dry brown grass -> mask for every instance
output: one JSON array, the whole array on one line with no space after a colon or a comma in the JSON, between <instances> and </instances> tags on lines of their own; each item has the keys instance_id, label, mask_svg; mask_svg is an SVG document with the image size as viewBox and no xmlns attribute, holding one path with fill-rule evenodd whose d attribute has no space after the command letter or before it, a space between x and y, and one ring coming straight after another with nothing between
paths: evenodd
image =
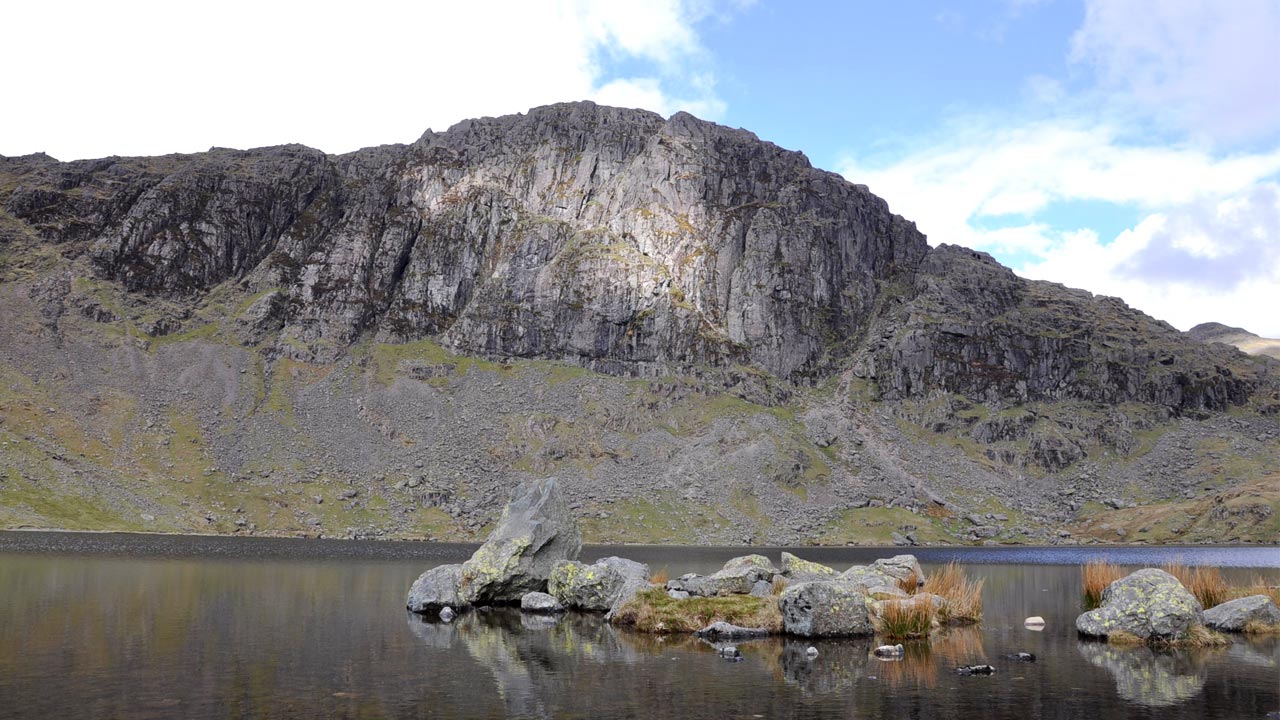
<instances>
[{"instance_id":1,"label":"dry brown grass","mask_svg":"<svg viewBox=\"0 0 1280 720\"><path fill-rule=\"evenodd\" d=\"M1134 634L1124 631L1117 631L1107 635L1107 642L1113 645L1126 646L1145 645L1144 639Z\"/></svg>"},{"instance_id":2,"label":"dry brown grass","mask_svg":"<svg viewBox=\"0 0 1280 720\"><path fill-rule=\"evenodd\" d=\"M671 599L661 587L642 591L620 608L614 619L615 624L630 626L641 632L662 633L689 633L703 628L717 621L721 621L748 628L763 628L772 633L782 632L782 619L777 600L771 597L764 598L747 595L735 595L712 597L693 597L683 600Z\"/></svg>"},{"instance_id":3,"label":"dry brown grass","mask_svg":"<svg viewBox=\"0 0 1280 720\"><path fill-rule=\"evenodd\" d=\"M788 587L788 581L782 576L779 575L774 577L771 584L771 595L776 596L780 596L784 590Z\"/></svg>"},{"instance_id":4,"label":"dry brown grass","mask_svg":"<svg viewBox=\"0 0 1280 720\"><path fill-rule=\"evenodd\" d=\"M1170 642L1159 642L1155 644L1183 648L1203 648L1222 647L1230 645L1232 641L1227 637L1202 625L1193 625L1185 635Z\"/></svg>"},{"instance_id":5,"label":"dry brown grass","mask_svg":"<svg viewBox=\"0 0 1280 720\"><path fill-rule=\"evenodd\" d=\"M913 569L910 574L905 578L898 580L898 587L908 594L913 594L917 592L920 586L919 577Z\"/></svg>"},{"instance_id":6,"label":"dry brown grass","mask_svg":"<svg viewBox=\"0 0 1280 720\"><path fill-rule=\"evenodd\" d=\"M1262 577L1256 576L1249 585L1238 586L1229 588L1228 593L1228 600L1259 595L1265 595L1270 597L1272 601L1280 605L1280 586L1272 587Z\"/></svg>"},{"instance_id":7,"label":"dry brown grass","mask_svg":"<svg viewBox=\"0 0 1280 720\"><path fill-rule=\"evenodd\" d=\"M1223 578L1218 568L1210 567L1200 567L1188 568L1180 562L1166 564L1163 569L1171 575L1178 579L1181 584L1197 598L1206 610L1228 600L1231 596L1231 589Z\"/></svg>"},{"instance_id":8,"label":"dry brown grass","mask_svg":"<svg viewBox=\"0 0 1280 720\"><path fill-rule=\"evenodd\" d=\"M1114 581L1124 577L1125 573L1120 567L1102 560L1097 560L1086 563L1082 568L1082 584L1086 609L1091 610L1100 606L1103 592Z\"/></svg>"},{"instance_id":9,"label":"dry brown grass","mask_svg":"<svg viewBox=\"0 0 1280 720\"><path fill-rule=\"evenodd\" d=\"M961 624L979 622L982 617L982 589L984 581L969 579L962 566L952 561L942 569L929 575L927 580L921 591L937 595L947 600L947 605L940 614L939 621Z\"/></svg>"},{"instance_id":10,"label":"dry brown grass","mask_svg":"<svg viewBox=\"0 0 1280 720\"><path fill-rule=\"evenodd\" d=\"M664 567L663 568L652 574L650 578L650 583L656 585L665 585L669 580L669 572L668 568Z\"/></svg>"},{"instance_id":11,"label":"dry brown grass","mask_svg":"<svg viewBox=\"0 0 1280 720\"><path fill-rule=\"evenodd\" d=\"M1243 633L1249 635L1280 635L1280 625L1274 625L1255 620L1252 620L1245 623L1242 629Z\"/></svg>"},{"instance_id":12,"label":"dry brown grass","mask_svg":"<svg viewBox=\"0 0 1280 720\"><path fill-rule=\"evenodd\" d=\"M932 603L888 600L881 602L878 626L879 633L889 640L902 640L927 637L933 628L935 618Z\"/></svg>"}]
</instances>

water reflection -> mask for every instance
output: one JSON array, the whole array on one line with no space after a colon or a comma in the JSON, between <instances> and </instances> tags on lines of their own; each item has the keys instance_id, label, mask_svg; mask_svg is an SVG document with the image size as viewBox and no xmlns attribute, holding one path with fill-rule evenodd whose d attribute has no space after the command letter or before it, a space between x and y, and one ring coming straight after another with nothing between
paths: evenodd
<instances>
[{"instance_id":1,"label":"water reflection","mask_svg":"<svg viewBox=\"0 0 1280 720\"><path fill-rule=\"evenodd\" d=\"M1223 649L1196 650L1157 651L1147 647L1120 647L1102 642L1081 642L1078 646L1079 652L1095 666L1106 669L1114 678L1118 695L1131 702L1150 707L1166 707L1180 704L1199 694L1204 687L1208 677L1206 662L1211 656L1223 654Z\"/></svg>"},{"instance_id":2,"label":"water reflection","mask_svg":"<svg viewBox=\"0 0 1280 720\"><path fill-rule=\"evenodd\" d=\"M420 559L360 559L361 544L346 545L341 561L277 557L295 544L251 543L237 560L221 538L213 546L218 559L196 558L203 539L189 538L175 558L0 553L0 718L407 718L592 717L714 718L758 716L816 718L978 717L993 720L1033 717L1114 720L1135 716L1185 719L1261 717L1280 708L1280 638L1240 639L1223 652L1159 659L1148 651L1079 645L1071 622L1079 611L1079 569L1066 566L970 565L984 580L985 623L980 627L955 629L926 644L909 645L904 660L889 663L870 657L873 639L826 641L769 639L740 643L743 662L725 662L712 645L693 638L645 635L611 627L598 616L541 617L509 611L465 614L452 624L430 624L403 611L404 591L427 563ZM742 549L644 549L645 559L676 574L714 569ZM995 677L957 677L954 666L989 662L999 669ZM1028 614L1046 617L1044 633L1028 632L1021 623ZM1036 663L1016 664L1003 658L1019 650L1037 654ZM829 549L836 562L851 557Z\"/></svg>"}]
</instances>

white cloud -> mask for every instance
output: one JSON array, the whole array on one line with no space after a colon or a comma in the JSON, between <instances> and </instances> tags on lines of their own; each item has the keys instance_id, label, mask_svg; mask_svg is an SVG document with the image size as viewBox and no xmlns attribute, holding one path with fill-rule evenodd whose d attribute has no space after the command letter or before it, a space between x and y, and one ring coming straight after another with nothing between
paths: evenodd
<instances>
[{"instance_id":1,"label":"white cloud","mask_svg":"<svg viewBox=\"0 0 1280 720\"><path fill-rule=\"evenodd\" d=\"M1266 337L1280 337L1280 227L1280 185L1265 182L1240 194L1216 200L1203 200L1167 213L1152 214L1107 244L1091 231L1068 233L1037 262L1021 268L1021 275L1075 285L1085 278L1088 289L1096 293L1122 297L1132 305L1184 329L1203 322L1215 321L1242 327Z\"/></svg>"},{"instance_id":2,"label":"white cloud","mask_svg":"<svg viewBox=\"0 0 1280 720\"><path fill-rule=\"evenodd\" d=\"M716 118L723 111L694 24L710 11L705 0L654 0L626 2L603 0L495 0L455 3L373 0L356 5L334 2L255 2L236 0L211 5L133 0L113 3L51 0L18 4L6 10L6 40L0 47L9 105L0 117L0 153L13 155L43 150L61 159L202 150L212 145L243 147L299 142L337 153L367 145L415 140L428 126L439 130L468 117L520 112L546 103L592 98L669 113L682 108ZM610 71L623 64L638 71L619 78Z\"/></svg>"},{"instance_id":3,"label":"white cloud","mask_svg":"<svg viewBox=\"0 0 1280 720\"><path fill-rule=\"evenodd\" d=\"M1113 102L1132 106L1158 122L1171 122L1180 128L1219 141L1232 142L1275 137L1280 124L1280 84L1275 76L1280 64L1280 5L1272 0L1087 0L1084 24L1073 36L1071 58L1094 68L1102 89L1112 93Z\"/></svg>"},{"instance_id":4,"label":"white cloud","mask_svg":"<svg viewBox=\"0 0 1280 720\"><path fill-rule=\"evenodd\" d=\"M841 172L852 181L867 184L897 212L915 221L934 243L954 243L985 250L1009 261L1020 274L1121 297L1134 306L1183 328L1209 320L1244 326L1256 332L1280 335L1280 240L1280 193L1272 180L1280 171L1280 152L1218 157L1198 149L1131 145L1109 126L1087 127L1060 120L1000 129L976 122L937 143L882 165L846 164ZM1139 211L1143 220L1117 237L1100 237L1088 215L1050 225L1038 216L1054 202L1103 201Z\"/></svg>"}]
</instances>

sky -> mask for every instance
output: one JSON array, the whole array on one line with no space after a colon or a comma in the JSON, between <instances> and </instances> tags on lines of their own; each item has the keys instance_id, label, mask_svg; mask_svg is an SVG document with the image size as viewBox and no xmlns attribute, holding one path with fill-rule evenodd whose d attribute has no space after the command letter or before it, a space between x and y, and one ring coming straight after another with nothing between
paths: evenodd
<instances>
[{"instance_id":1,"label":"sky","mask_svg":"<svg viewBox=\"0 0 1280 720\"><path fill-rule=\"evenodd\" d=\"M298 2L225 0L219 3L44 0L7 6L0 61L8 70L0 119L0 156L43 151L62 160L302 143L335 153L415 138L466 118L519 112L547 103L584 99L670 114L682 109L805 153L814 164L866 185L926 233L931 244L952 243L988 252L1020 274L1114 296L1181 329L1212 320L1280 338L1280 0L1008 0L864 2L801 0L553 0Z\"/></svg>"}]
</instances>

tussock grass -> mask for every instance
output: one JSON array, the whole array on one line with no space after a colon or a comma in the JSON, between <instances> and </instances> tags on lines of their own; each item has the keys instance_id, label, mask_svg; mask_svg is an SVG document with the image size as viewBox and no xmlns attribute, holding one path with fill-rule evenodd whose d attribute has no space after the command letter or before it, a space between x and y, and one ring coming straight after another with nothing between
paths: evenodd
<instances>
[{"instance_id":1,"label":"tussock grass","mask_svg":"<svg viewBox=\"0 0 1280 720\"><path fill-rule=\"evenodd\" d=\"M780 596L784 590L788 587L788 583L786 579L780 575L774 577L771 584L771 595L776 596Z\"/></svg>"},{"instance_id":2,"label":"tussock grass","mask_svg":"<svg viewBox=\"0 0 1280 720\"><path fill-rule=\"evenodd\" d=\"M1270 624L1255 620L1252 620L1245 623L1242 629L1242 633L1250 635L1280 635L1280 625Z\"/></svg>"},{"instance_id":3,"label":"tussock grass","mask_svg":"<svg viewBox=\"0 0 1280 720\"><path fill-rule=\"evenodd\" d=\"M1107 635L1107 643L1120 646L1130 646L1145 645L1144 639L1134 634L1124 631L1117 631Z\"/></svg>"},{"instance_id":4,"label":"tussock grass","mask_svg":"<svg viewBox=\"0 0 1280 720\"><path fill-rule=\"evenodd\" d=\"M1182 636L1171 641L1159 640L1152 644L1163 647L1186 648L1204 648L1223 647L1231 644L1231 640L1227 637L1202 625L1194 625Z\"/></svg>"},{"instance_id":5,"label":"tussock grass","mask_svg":"<svg viewBox=\"0 0 1280 720\"><path fill-rule=\"evenodd\" d=\"M935 616L932 603L888 600L882 602L879 617L879 633L889 640L902 640L928 637L934 626Z\"/></svg>"},{"instance_id":6,"label":"tussock grass","mask_svg":"<svg viewBox=\"0 0 1280 720\"><path fill-rule=\"evenodd\" d=\"M1197 598L1206 610L1228 600L1231 596L1231 589L1223 578L1218 568L1212 567L1199 567L1189 568L1180 562L1166 563L1163 569L1171 575L1178 579L1181 584Z\"/></svg>"},{"instance_id":7,"label":"tussock grass","mask_svg":"<svg viewBox=\"0 0 1280 720\"><path fill-rule=\"evenodd\" d=\"M983 610L981 593L984 581L969 578L962 567L953 561L940 570L930 574L920 591L937 595L947 600L946 606L938 620L945 622L959 624L979 622L982 618Z\"/></svg>"},{"instance_id":8,"label":"tussock grass","mask_svg":"<svg viewBox=\"0 0 1280 720\"><path fill-rule=\"evenodd\" d=\"M919 578L916 572L912 570L908 577L898 580L898 587L908 594L912 594L916 593L920 586Z\"/></svg>"},{"instance_id":9,"label":"tussock grass","mask_svg":"<svg viewBox=\"0 0 1280 720\"><path fill-rule=\"evenodd\" d=\"M1280 605L1280 586L1270 586L1262 577L1256 576L1251 583L1252 584L1234 587L1228 590L1228 600L1258 595L1265 595L1270 597L1272 601Z\"/></svg>"},{"instance_id":10,"label":"tussock grass","mask_svg":"<svg viewBox=\"0 0 1280 720\"><path fill-rule=\"evenodd\" d=\"M669 580L669 572L668 568L664 567L663 568L652 574L650 578L650 583L654 585L665 585Z\"/></svg>"},{"instance_id":11,"label":"tussock grass","mask_svg":"<svg viewBox=\"0 0 1280 720\"><path fill-rule=\"evenodd\" d=\"M772 633L782 632L782 619L777 600L772 597L763 598L747 595L735 595L712 597L693 597L682 600L672 599L662 588L650 588L641 592L620 608L614 618L614 624L629 626L640 632L659 633L688 633L701 629L714 622L721 621L744 627L763 628Z\"/></svg>"},{"instance_id":12,"label":"tussock grass","mask_svg":"<svg viewBox=\"0 0 1280 720\"><path fill-rule=\"evenodd\" d=\"M1101 560L1087 562L1082 568L1082 584L1086 610L1091 610L1100 606L1103 592L1111 583L1125 576L1124 571L1118 566Z\"/></svg>"}]
</instances>

